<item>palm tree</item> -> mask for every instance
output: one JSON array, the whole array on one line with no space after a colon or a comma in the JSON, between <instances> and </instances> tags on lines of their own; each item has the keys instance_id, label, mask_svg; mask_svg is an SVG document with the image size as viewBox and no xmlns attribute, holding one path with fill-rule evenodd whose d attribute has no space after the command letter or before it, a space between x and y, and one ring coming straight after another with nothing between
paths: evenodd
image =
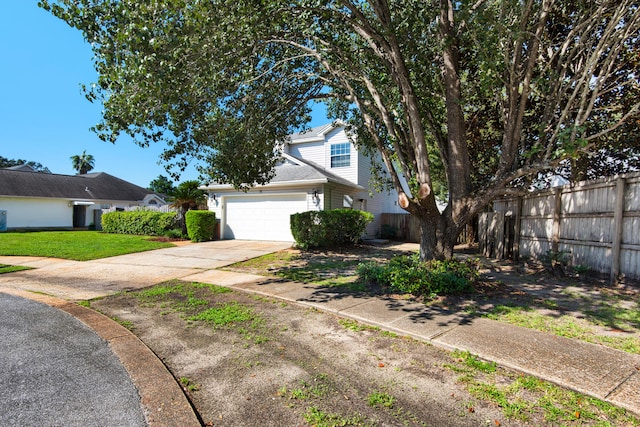
<instances>
[{"instance_id":1,"label":"palm tree","mask_svg":"<svg viewBox=\"0 0 640 427\"><path fill-rule=\"evenodd\" d=\"M205 198L205 192L198 188L201 184L196 180L189 180L181 183L175 188L171 197L171 207L178 208L181 218L182 231L183 235L187 234L185 215L188 210L197 207L198 204L204 202Z\"/></svg>"},{"instance_id":2,"label":"palm tree","mask_svg":"<svg viewBox=\"0 0 640 427\"><path fill-rule=\"evenodd\" d=\"M85 174L94 168L95 161L93 155L87 154L85 149L82 154L78 156L78 155L71 156L72 164L73 168L80 174Z\"/></svg>"}]
</instances>

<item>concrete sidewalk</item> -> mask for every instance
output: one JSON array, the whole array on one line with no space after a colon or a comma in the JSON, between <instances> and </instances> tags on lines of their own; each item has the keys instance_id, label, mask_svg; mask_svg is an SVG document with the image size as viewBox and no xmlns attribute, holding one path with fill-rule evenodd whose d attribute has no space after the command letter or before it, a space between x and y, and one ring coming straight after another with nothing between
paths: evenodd
<instances>
[{"instance_id":1,"label":"concrete sidewalk","mask_svg":"<svg viewBox=\"0 0 640 427\"><path fill-rule=\"evenodd\" d=\"M612 403L640 415L640 356L600 346L555 336L482 318L474 318L462 312L452 312L400 299L362 295L293 282L285 282L258 276L219 270L214 268L288 247L288 244L263 242L219 241L86 262L60 261L45 259L24 259L0 257L0 263L30 265L38 269L0 276L0 293L5 289L14 292L38 291L69 300L81 300L110 294L125 289L136 289L173 278L210 283L281 299L351 318L401 334L427 341L444 348L467 351L507 367L548 380L557 384Z\"/></svg>"}]
</instances>

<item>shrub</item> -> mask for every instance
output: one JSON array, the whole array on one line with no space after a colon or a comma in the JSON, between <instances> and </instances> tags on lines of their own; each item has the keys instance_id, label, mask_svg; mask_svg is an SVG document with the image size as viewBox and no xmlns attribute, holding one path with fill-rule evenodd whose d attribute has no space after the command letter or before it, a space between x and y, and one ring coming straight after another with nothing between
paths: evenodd
<instances>
[{"instance_id":1,"label":"shrub","mask_svg":"<svg viewBox=\"0 0 640 427\"><path fill-rule=\"evenodd\" d=\"M469 261L459 261L454 259L446 260L432 260L421 263L417 254L412 256L399 256L392 258L386 265L374 262L363 263L358 266L357 273L362 281L370 282L389 287L397 292L412 294L418 296L433 297L431 296L459 293L470 290L479 276L477 262Z\"/></svg>"},{"instance_id":2,"label":"shrub","mask_svg":"<svg viewBox=\"0 0 640 427\"><path fill-rule=\"evenodd\" d=\"M188 237L182 234L182 230L179 228L175 228L170 230L166 230L163 234L164 237L171 239L184 239Z\"/></svg>"},{"instance_id":3,"label":"shrub","mask_svg":"<svg viewBox=\"0 0 640 427\"><path fill-rule=\"evenodd\" d=\"M373 221L374 215L368 212L349 209L336 209L325 211L309 211L291 215L291 231L298 247L303 249L321 247L338 247L356 244L364 232L367 224Z\"/></svg>"},{"instance_id":4,"label":"shrub","mask_svg":"<svg viewBox=\"0 0 640 427\"><path fill-rule=\"evenodd\" d=\"M152 211L136 211L122 212L119 211L106 213L102 215L102 226L103 232L110 233L144 235L162 235L168 230L172 229L176 221L177 214L174 212L165 213Z\"/></svg>"},{"instance_id":5,"label":"shrub","mask_svg":"<svg viewBox=\"0 0 640 427\"><path fill-rule=\"evenodd\" d=\"M205 210L190 210L186 212L185 217L186 225L188 236L193 242L209 241L213 239L216 221L214 212Z\"/></svg>"}]
</instances>

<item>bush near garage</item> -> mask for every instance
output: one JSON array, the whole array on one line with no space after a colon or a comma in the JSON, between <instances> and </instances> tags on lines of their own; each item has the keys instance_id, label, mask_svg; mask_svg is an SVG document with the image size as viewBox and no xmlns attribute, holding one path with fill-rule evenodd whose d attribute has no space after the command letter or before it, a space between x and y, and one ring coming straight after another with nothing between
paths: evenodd
<instances>
[{"instance_id":1,"label":"bush near garage","mask_svg":"<svg viewBox=\"0 0 640 427\"><path fill-rule=\"evenodd\" d=\"M396 292L410 294L421 297L433 297L437 295L443 295L460 293L470 291L479 277L479 263L473 260L461 261L455 259L420 261L419 256L415 254L410 256L397 256L393 258L386 264L381 264L377 262L369 262L360 264L357 269L358 276L362 281L388 287Z\"/></svg>"},{"instance_id":2,"label":"bush near garage","mask_svg":"<svg viewBox=\"0 0 640 427\"><path fill-rule=\"evenodd\" d=\"M291 231L298 247L302 249L317 248L342 247L357 244L366 227L374 218L372 213L349 209L337 209L323 211L309 211L291 215Z\"/></svg>"},{"instance_id":3,"label":"bush near garage","mask_svg":"<svg viewBox=\"0 0 640 427\"><path fill-rule=\"evenodd\" d=\"M186 212L185 217L187 232L189 239L194 242L200 242L213 240L216 222L215 213L207 210L190 210Z\"/></svg>"},{"instance_id":4,"label":"bush near garage","mask_svg":"<svg viewBox=\"0 0 640 427\"><path fill-rule=\"evenodd\" d=\"M131 211L125 212L117 211L103 214L101 223L103 232L107 233L122 234L145 235L159 236L174 228L177 218L177 212L167 212L167 213L152 211Z\"/></svg>"}]
</instances>

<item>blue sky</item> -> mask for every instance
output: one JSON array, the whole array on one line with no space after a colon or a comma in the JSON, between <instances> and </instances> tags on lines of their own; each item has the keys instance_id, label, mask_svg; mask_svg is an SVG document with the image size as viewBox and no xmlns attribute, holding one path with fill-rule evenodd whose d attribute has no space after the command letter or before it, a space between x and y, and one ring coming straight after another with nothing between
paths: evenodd
<instances>
[{"instance_id":1,"label":"blue sky","mask_svg":"<svg viewBox=\"0 0 640 427\"><path fill-rule=\"evenodd\" d=\"M69 157L82 154L83 150L95 157L94 172L105 172L144 187L159 175L170 176L158 161L162 148L158 145L143 149L124 137L113 145L100 140L89 128L100 121L101 105L89 103L81 92L81 84L89 84L97 80L92 61L92 52L79 31L71 28L65 23L37 6L37 0L9 0L3 4L0 22L0 156L11 159L23 159L41 163L57 174L75 174ZM189 167L180 180L197 179L198 175L194 167ZM314 115L313 127L328 121L322 113Z\"/></svg>"}]
</instances>

